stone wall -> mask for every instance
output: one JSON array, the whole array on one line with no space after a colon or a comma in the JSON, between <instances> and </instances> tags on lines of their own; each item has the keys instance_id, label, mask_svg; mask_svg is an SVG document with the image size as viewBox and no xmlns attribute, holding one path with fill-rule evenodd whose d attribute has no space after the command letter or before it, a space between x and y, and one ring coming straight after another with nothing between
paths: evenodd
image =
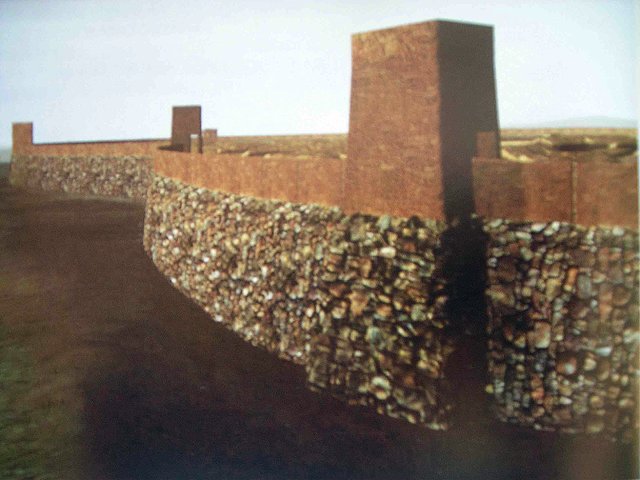
<instances>
[{"instance_id":1,"label":"stone wall","mask_svg":"<svg viewBox=\"0 0 640 480\"><path fill-rule=\"evenodd\" d=\"M503 420L544 429L578 432L618 434L629 437L637 426L638 352L638 233L620 228L582 227L566 223L512 223L500 220L487 222L485 229L489 236L488 253L488 283L487 296L489 305L488 344L488 362L491 381L489 389L495 398L498 416Z\"/></svg>"},{"instance_id":2,"label":"stone wall","mask_svg":"<svg viewBox=\"0 0 640 480\"><path fill-rule=\"evenodd\" d=\"M143 245L159 269L179 289L213 317L251 343L297 363L306 364L310 385L356 403L375 405L378 411L436 428L444 428L449 407L444 396L443 368L452 347L443 334L447 324L443 309L446 297L436 258L442 224L411 219L346 215L336 208L259 199L208 190L156 175L148 194Z\"/></svg>"},{"instance_id":3,"label":"stone wall","mask_svg":"<svg viewBox=\"0 0 640 480\"><path fill-rule=\"evenodd\" d=\"M70 157L14 156L11 163L10 178L10 184L32 189L55 192L64 192L115 197L132 198L139 200L145 199L150 177L151 161L148 157L136 156L104 157L100 156Z\"/></svg>"}]
</instances>

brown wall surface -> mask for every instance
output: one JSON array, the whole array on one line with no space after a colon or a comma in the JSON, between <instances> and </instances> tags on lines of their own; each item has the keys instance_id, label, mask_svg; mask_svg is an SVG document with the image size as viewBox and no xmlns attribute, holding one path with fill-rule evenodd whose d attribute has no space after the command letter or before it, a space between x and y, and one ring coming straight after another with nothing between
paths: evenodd
<instances>
[{"instance_id":1,"label":"brown wall surface","mask_svg":"<svg viewBox=\"0 0 640 480\"><path fill-rule=\"evenodd\" d=\"M210 145L214 145L217 141L218 136L217 131L217 129L205 129L202 133L203 141L203 145L210 146Z\"/></svg>"},{"instance_id":2,"label":"brown wall surface","mask_svg":"<svg viewBox=\"0 0 640 480\"><path fill-rule=\"evenodd\" d=\"M172 124L171 145L177 150L187 152L191 151L191 134L199 135L200 143L200 152L202 147L201 142L201 106L174 106L172 110Z\"/></svg>"},{"instance_id":3,"label":"brown wall surface","mask_svg":"<svg viewBox=\"0 0 640 480\"><path fill-rule=\"evenodd\" d=\"M440 95L438 87L437 50L437 30L435 22L424 23L352 35L352 73L350 119L345 193L347 212L386 213L401 215L419 214L433 218L443 218L444 210L440 161L440 137L439 133Z\"/></svg>"},{"instance_id":4,"label":"brown wall surface","mask_svg":"<svg viewBox=\"0 0 640 480\"><path fill-rule=\"evenodd\" d=\"M503 218L520 219L524 218L524 190L522 182L522 164L497 158L473 158L473 176L476 213L481 216L488 218Z\"/></svg>"},{"instance_id":5,"label":"brown wall surface","mask_svg":"<svg viewBox=\"0 0 640 480\"><path fill-rule=\"evenodd\" d=\"M342 206L343 193L344 160L336 159L314 158L302 159L284 156L276 158L250 157L233 154L193 154L159 150L154 156L154 170L158 173L197 186L226 192L301 203L314 203L332 206Z\"/></svg>"},{"instance_id":6,"label":"brown wall surface","mask_svg":"<svg viewBox=\"0 0 640 480\"><path fill-rule=\"evenodd\" d=\"M626 226L634 229L638 229L638 170L637 163L629 164L615 164L602 162L576 163L578 187L576 197L576 210L577 214L576 223L588 225L593 224Z\"/></svg>"},{"instance_id":7,"label":"brown wall surface","mask_svg":"<svg viewBox=\"0 0 640 480\"><path fill-rule=\"evenodd\" d=\"M525 221L571 221L571 203L572 195L571 172L571 161L521 163L495 158L473 158L473 179L476 213L487 218L504 218Z\"/></svg>"},{"instance_id":8,"label":"brown wall surface","mask_svg":"<svg viewBox=\"0 0 640 480\"><path fill-rule=\"evenodd\" d=\"M503 218L526 221L560 221L586 225L621 226L634 229L638 229L638 173L637 164L619 164L608 162L573 162L569 160L541 161L530 163L519 163L501 159L473 158L473 176L476 211L479 215L489 218Z\"/></svg>"},{"instance_id":9,"label":"brown wall surface","mask_svg":"<svg viewBox=\"0 0 640 480\"><path fill-rule=\"evenodd\" d=\"M524 214L522 220L540 221L556 221L571 222L572 196L571 161L540 161L539 162L527 163L522 164L522 186L524 193Z\"/></svg>"},{"instance_id":10,"label":"brown wall surface","mask_svg":"<svg viewBox=\"0 0 640 480\"><path fill-rule=\"evenodd\" d=\"M12 128L12 146L13 154L23 154L25 149L26 149L33 145L33 123L13 123Z\"/></svg>"},{"instance_id":11,"label":"brown wall surface","mask_svg":"<svg viewBox=\"0 0 640 480\"><path fill-rule=\"evenodd\" d=\"M352 75L349 141L345 190L348 210L408 216L415 215L438 219L468 214L473 211L471 160L475 152L477 132L498 131L493 63L493 40L491 27L435 21L358 34L352 37Z\"/></svg>"}]
</instances>

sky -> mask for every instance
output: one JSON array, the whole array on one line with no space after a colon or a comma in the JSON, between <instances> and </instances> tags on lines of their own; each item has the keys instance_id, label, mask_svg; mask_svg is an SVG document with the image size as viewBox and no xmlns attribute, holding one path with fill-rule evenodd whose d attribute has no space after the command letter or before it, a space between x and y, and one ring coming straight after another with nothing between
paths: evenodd
<instances>
[{"instance_id":1,"label":"sky","mask_svg":"<svg viewBox=\"0 0 640 480\"><path fill-rule=\"evenodd\" d=\"M320 133L347 132L348 126L351 65L350 34L435 19L442 19L493 25L499 120L502 127L530 125L569 118L603 116L631 119L638 118L638 59L640 2L631 0L447 0L286 0L182 1L168 0L0 0L0 145L11 145L11 122L33 121L35 142L43 142L170 137L171 105L203 105L203 128L218 128L220 135Z\"/></svg>"}]
</instances>

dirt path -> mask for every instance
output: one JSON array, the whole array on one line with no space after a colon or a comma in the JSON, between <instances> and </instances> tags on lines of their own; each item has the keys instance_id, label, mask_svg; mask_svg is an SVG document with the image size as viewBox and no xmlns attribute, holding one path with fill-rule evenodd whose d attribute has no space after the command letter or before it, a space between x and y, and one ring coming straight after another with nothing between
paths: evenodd
<instances>
[{"instance_id":1,"label":"dirt path","mask_svg":"<svg viewBox=\"0 0 640 480\"><path fill-rule=\"evenodd\" d=\"M595 438L571 437L522 430L490 421L482 392L481 346L471 343L460 353L452 372L461 386L458 424L450 432L433 432L380 416L365 409L350 407L305 389L303 369L278 360L242 341L218 325L176 290L158 273L141 248L143 209L140 204L29 193L11 189L3 178L0 185L0 385L0 428L0 468L11 466L3 478L203 479L281 479L568 478L631 478L638 469L632 446L621 446Z\"/></svg>"}]
</instances>

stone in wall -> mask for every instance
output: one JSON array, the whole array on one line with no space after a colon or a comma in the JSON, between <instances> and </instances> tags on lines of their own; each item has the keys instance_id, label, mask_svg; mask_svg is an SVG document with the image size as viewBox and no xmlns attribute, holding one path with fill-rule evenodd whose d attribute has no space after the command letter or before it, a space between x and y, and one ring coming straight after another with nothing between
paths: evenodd
<instances>
[{"instance_id":1,"label":"stone in wall","mask_svg":"<svg viewBox=\"0 0 640 480\"><path fill-rule=\"evenodd\" d=\"M621 228L583 227L560 222L540 223L512 223L495 219L485 224L485 229L490 237L487 262L489 315L488 334L488 361L491 383L488 388L495 398L497 414L502 420L541 429L607 434L619 438L630 439L638 425L637 409L638 369L638 234Z\"/></svg>"},{"instance_id":2,"label":"stone in wall","mask_svg":"<svg viewBox=\"0 0 640 480\"><path fill-rule=\"evenodd\" d=\"M445 335L447 324L443 311L445 302L444 283L439 276L438 246L442 223L387 217L345 216L339 209L267 200L210 191L155 174L147 199L143 246L161 272L168 277L172 284L208 312L211 317L253 344L300 364L306 364L310 386L355 403L373 405L379 412L436 428L446 428L448 409L443 368L452 346Z\"/></svg>"},{"instance_id":3,"label":"stone in wall","mask_svg":"<svg viewBox=\"0 0 640 480\"><path fill-rule=\"evenodd\" d=\"M14 185L36 190L55 192L63 192L138 199L144 201L150 178L150 161L148 157L133 156L111 157L94 156L86 157L51 157L29 156L13 156L11 164L10 181Z\"/></svg>"},{"instance_id":4,"label":"stone in wall","mask_svg":"<svg viewBox=\"0 0 640 480\"><path fill-rule=\"evenodd\" d=\"M437 429L447 428L450 405L447 400L447 386L443 376L444 364L453 347L446 333L448 323L444 310L447 298L441 271L439 245L443 224L435 221L424 221L414 217L410 219L354 215L344 217L332 235L321 278L323 282L322 309L326 313L321 322L322 332L312 340L307 368L309 382L312 388L326 390L350 403L373 406L380 413Z\"/></svg>"},{"instance_id":5,"label":"stone in wall","mask_svg":"<svg viewBox=\"0 0 640 480\"><path fill-rule=\"evenodd\" d=\"M304 205L239 196L193 187L171 179L156 175L149 193L145 221L144 246L156 265L178 289L197 303L214 318L250 342L297 363L304 363L307 357L309 340L317 331L324 312L319 311L319 272L327 250L328 238L340 215L339 210L312 205Z\"/></svg>"}]
</instances>

